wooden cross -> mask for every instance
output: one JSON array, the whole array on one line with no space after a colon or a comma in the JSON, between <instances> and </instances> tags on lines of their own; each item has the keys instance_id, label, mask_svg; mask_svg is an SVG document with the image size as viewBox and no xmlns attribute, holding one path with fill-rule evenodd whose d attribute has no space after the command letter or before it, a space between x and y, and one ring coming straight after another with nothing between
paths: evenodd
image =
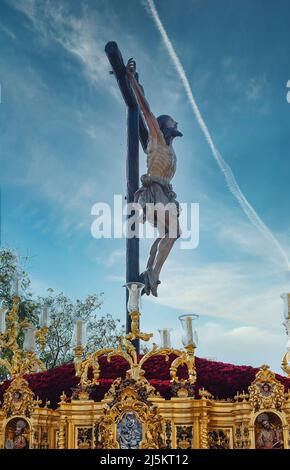
<instances>
[{"instance_id":1,"label":"wooden cross","mask_svg":"<svg viewBox=\"0 0 290 470\"><path fill-rule=\"evenodd\" d=\"M126 73L126 68L120 51L116 42L108 42L105 48L106 53L121 92L127 107L127 153L126 170L127 188L126 203L134 202L134 195L139 187L139 138L144 151L146 150L148 138L148 133L147 128L144 122ZM126 282L139 282L140 278L139 265L139 237L126 238ZM128 313L127 307L128 295L128 291L126 289L126 331L128 334L131 330L131 319ZM134 344L138 354L140 349L139 340L135 340Z\"/></svg>"}]
</instances>

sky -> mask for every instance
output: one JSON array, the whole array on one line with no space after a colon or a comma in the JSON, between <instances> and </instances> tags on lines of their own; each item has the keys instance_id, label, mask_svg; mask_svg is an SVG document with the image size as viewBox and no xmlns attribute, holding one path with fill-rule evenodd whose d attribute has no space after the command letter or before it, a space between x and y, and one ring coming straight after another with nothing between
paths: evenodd
<instances>
[{"instance_id":1,"label":"sky","mask_svg":"<svg viewBox=\"0 0 290 470\"><path fill-rule=\"evenodd\" d=\"M91 208L97 201L112 204L115 193L125 195L126 109L104 51L107 42L113 40L117 42L125 60L135 57L139 76L154 114L171 114L178 122L184 137L174 142L178 163L173 185L180 202L194 202L200 205L199 247L192 250L183 250L177 241L162 271L158 298L143 297L142 330L158 335L158 328L171 327L174 346L180 346L181 335L178 316L185 313L199 314L196 325L199 341L197 355L227 362L257 366L267 362L278 373L286 343L280 294L290 290L290 275L277 247L251 223L230 191L195 118L183 86L144 0L53 1L49 0L2 0L0 8L0 71L1 93L0 120L0 178L2 193L2 246L8 246L29 257L28 269L35 294L44 295L49 286L76 299L94 293L104 292L103 312L124 320L125 239L94 239L91 233ZM286 99L290 71L289 48L290 4L282 0L183 0L181 9L179 0L155 0L155 7L183 66L202 116L221 155L230 166L244 195L290 258L289 186L290 106ZM141 269L145 265L150 241L141 241ZM141 175L146 171L146 158L140 146Z\"/></svg>"}]
</instances>

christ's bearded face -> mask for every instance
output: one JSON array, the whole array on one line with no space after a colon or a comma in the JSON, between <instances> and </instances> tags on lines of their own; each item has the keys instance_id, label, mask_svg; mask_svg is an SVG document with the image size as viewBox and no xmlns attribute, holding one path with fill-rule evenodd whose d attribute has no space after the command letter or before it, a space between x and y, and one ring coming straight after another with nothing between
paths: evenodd
<instances>
[{"instance_id":1,"label":"christ's bearded face","mask_svg":"<svg viewBox=\"0 0 290 470\"><path fill-rule=\"evenodd\" d=\"M270 428L270 424L268 420L264 420L262 423L262 426L267 430L271 429Z\"/></svg>"},{"instance_id":2,"label":"christ's bearded face","mask_svg":"<svg viewBox=\"0 0 290 470\"><path fill-rule=\"evenodd\" d=\"M171 117L167 119L163 128L163 131L165 135L166 138L167 136L172 138L177 137L177 136L182 137L183 134L179 131L177 127L178 123L172 118Z\"/></svg>"}]
</instances>

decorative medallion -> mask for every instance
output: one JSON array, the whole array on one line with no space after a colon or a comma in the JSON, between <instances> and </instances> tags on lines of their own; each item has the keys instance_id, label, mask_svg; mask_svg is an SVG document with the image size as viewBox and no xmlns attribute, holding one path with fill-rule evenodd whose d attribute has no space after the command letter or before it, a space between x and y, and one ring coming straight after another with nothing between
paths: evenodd
<instances>
[{"instance_id":1,"label":"decorative medallion","mask_svg":"<svg viewBox=\"0 0 290 470\"><path fill-rule=\"evenodd\" d=\"M16 377L11 383L4 395L3 409L6 417L9 417L15 415L21 415L29 417L33 409L34 403L34 394L29 387L28 382L24 379L20 377Z\"/></svg>"},{"instance_id":2,"label":"decorative medallion","mask_svg":"<svg viewBox=\"0 0 290 470\"><path fill-rule=\"evenodd\" d=\"M255 411L257 411L260 409L266 409L275 408L279 411L283 405L285 401L284 390L284 385L279 382L276 378L274 373L270 371L268 365L262 365L259 372L256 375L254 382L248 387L249 393L249 401Z\"/></svg>"}]
</instances>

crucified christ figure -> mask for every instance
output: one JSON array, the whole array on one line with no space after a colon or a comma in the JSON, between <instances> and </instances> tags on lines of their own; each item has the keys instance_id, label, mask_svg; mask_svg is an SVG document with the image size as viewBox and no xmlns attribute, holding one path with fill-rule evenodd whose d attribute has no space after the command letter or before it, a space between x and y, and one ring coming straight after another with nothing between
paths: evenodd
<instances>
[{"instance_id":1,"label":"crucified christ figure","mask_svg":"<svg viewBox=\"0 0 290 470\"><path fill-rule=\"evenodd\" d=\"M147 221L158 229L158 237L152 245L147 263L146 269L141 275L141 279L145 285L144 292L148 295L152 294L157 297L157 289L160 282L159 277L161 269L171 250L176 240L180 235L179 218L179 204L176 199L176 195L170 183L176 171L176 156L172 144L174 138L182 135L177 126L177 122L171 117L167 115L161 115L156 119L152 112L146 99L143 90L136 79L136 64L133 59L129 59L126 69L127 75L135 95L138 104L146 122L148 128L149 136L146 152L147 156L147 173L141 177L142 186L135 192L135 202L139 203L143 210L142 222ZM160 217L160 213L152 208L154 204L166 206L164 216ZM173 236L169 224L173 224L175 228Z\"/></svg>"}]
</instances>

